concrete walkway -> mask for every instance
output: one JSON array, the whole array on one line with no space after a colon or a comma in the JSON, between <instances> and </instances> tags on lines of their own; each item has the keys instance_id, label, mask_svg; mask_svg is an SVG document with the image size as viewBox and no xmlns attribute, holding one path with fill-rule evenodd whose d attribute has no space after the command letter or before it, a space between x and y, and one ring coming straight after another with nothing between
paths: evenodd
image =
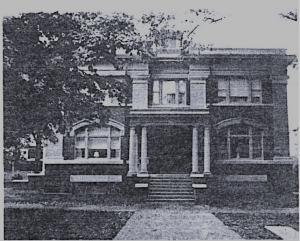
<instances>
[{"instance_id":1,"label":"concrete walkway","mask_svg":"<svg viewBox=\"0 0 300 241\"><path fill-rule=\"evenodd\" d=\"M226 226L212 214L200 212L193 212L186 210L179 212L176 210L168 210L159 209L155 210L144 210L136 211L126 224L113 240L188 240L203 240L212 239L216 240L231 239L229 240L238 239L242 239L239 235Z\"/></svg>"}]
</instances>

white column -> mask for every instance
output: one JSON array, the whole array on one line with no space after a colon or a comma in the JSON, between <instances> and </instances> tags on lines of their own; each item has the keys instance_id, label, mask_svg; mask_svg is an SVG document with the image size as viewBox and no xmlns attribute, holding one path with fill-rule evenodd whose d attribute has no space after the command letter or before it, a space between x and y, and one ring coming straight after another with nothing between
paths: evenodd
<instances>
[{"instance_id":1,"label":"white column","mask_svg":"<svg viewBox=\"0 0 300 241\"><path fill-rule=\"evenodd\" d=\"M138 171L138 157L139 159L138 154L138 137L136 133L134 135L134 169L135 173L138 173L139 169Z\"/></svg>"},{"instance_id":2,"label":"white column","mask_svg":"<svg viewBox=\"0 0 300 241\"><path fill-rule=\"evenodd\" d=\"M205 127L204 132L204 173L207 174L211 174L210 169L210 132L209 127Z\"/></svg>"},{"instance_id":3,"label":"white column","mask_svg":"<svg viewBox=\"0 0 300 241\"><path fill-rule=\"evenodd\" d=\"M88 159L88 127L86 127L85 130L85 159Z\"/></svg>"},{"instance_id":4,"label":"white column","mask_svg":"<svg viewBox=\"0 0 300 241\"><path fill-rule=\"evenodd\" d=\"M231 151L230 136L230 128L228 128L227 133L227 146L228 158L226 159L231 159Z\"/></svg>"},{"instance_id":5,"label":"white column","mask_svg":"<svg viewBox=\"0 0 300 241\"><path fill-rule=\"evenodd\" d=\"M111 127L108 127L109 131L108 132L107 147L107 158L110 159L111 157Z\"/></svg>"},{"instance_id":6,"label":"white column","mask_svg":"<svg viewBox=\"0 0 300 241\"><path fill-rule=\"evenodd\" d=\"M148 127L144 126L142 128L141 146L141 173L145 173L144 174L148 173L147 170L147 160L148 162L147 157L147 128Z\"/></svg>"},{"instance_id":7,"label":"white column","mask_svg":"<svg viewBox=\"0 0 300 241\"><path fill-rule=\"evenodd\" d=\"M197 127L193 127L192 144L192 173L197 173L199 172L198 165L198 131Z\"/></svg>"},{"instance_id":8,"label":"white column","mask_svg":"<svg viewBox=\"0 0 300 241\"><path fill-rule=\"evenodd\" d=\"M252 159L253 159L253 138L252 131L252 127L249 127L249 158Z\"/></svg>"},{"instance_id":9,"label":"white column","mask_svg":"<svg viewBox=\"0 0 300 241\"><path fill-rule=\"evenodd\" d=\"M264 157L264 131L262 131L261 134L261 158L263 161Z\"/></svg>"},{"instance_id":10,"label":"white column","mask_svg":"<svg viewBox=\"0 0 300 241\"><path fill-rule=\"evenodd\" d=\"M128 176L133 176L131 175L135 174L134 161L134 139L135 131L135 127L130 127L130 134L129 151L129 167Z\"/></svg>"}]
</instances>

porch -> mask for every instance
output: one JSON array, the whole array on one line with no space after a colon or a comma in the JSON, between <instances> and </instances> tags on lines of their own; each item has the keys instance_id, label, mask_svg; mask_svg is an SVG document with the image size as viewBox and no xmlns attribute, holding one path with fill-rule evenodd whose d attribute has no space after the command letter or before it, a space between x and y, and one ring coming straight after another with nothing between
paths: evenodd
<instances>
[{"instance_id":1,"label":"porch","mask_svg":"<svg viewBox=\"0 0 300 241\"><path fill-rule=\"evenodd\" d=\"M130 127L129 156L129 167L128 176L141 176L146 177L150 174L196 174L203 173L207 175L211 175L210 168L210 128L207 126L189 125L179 124L174 125L166 124L152 125L149 122L148 125L138 125Z\"/></svg>"}]
</instances>

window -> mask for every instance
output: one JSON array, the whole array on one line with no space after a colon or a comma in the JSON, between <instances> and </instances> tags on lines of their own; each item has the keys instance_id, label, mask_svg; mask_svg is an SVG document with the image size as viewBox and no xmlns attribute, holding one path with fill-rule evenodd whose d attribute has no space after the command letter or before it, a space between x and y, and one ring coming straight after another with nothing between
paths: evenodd
<instances>
[{"instance_id":1,"label":"window","mask_svg":"<svg viewBox=\"0 0 300 241\"><path fill-rule=\"evenodd\" d=\"M262 93L261 82L260 80L256 80L236 79L225 79L223 80L219 80L218 83L218 102L221 103L244 103L248 102L253 103L261 103L262 99Z\"/></svg>"},{"instance_id":2,"label":"window","mask_svg":"<svg viewBox=\"0 0 300 241\"><path fill-rule=\"evenodd\" d=\"M223 129L219 131L218 139L219 141L218 145L219 147L218 152L220 160L229 159L233 159L237 158L238 159L242 158L259 159L264 159L264 152L263 148L264 136L263 132L261 129L250 126L240 124L238 125L234 125Z\"/></svg>"},{"instance_id":3,"label":"window","mask_svg":"<svg viewBox=\"0 0 300 241\"><path fill-rule=\"evenodd\" d=\"M186 81L182 80L170 80L166 81L156 80L154 81L153 82L153 104L156 105L186 105L187 101L187 90Z\"/></svg>"},{"instance_id":4,"label":"window","mask_svg":"<svg viewBox=\"0 0 300 241\"><path fill-rule=\"evenodd\" d=\"M104 127L100 128L94 127L85 127L81 128L76 131L75 148L75 154L76 158L120 158L120 132L117 128L110 126L112 127Z\"/></svg>"}]
</instances>

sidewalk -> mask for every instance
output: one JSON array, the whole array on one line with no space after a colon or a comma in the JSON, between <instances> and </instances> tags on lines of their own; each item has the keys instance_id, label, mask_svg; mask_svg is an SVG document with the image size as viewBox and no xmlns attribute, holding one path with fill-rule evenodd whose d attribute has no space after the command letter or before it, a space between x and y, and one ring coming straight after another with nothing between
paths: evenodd
<instances>
[{"instance_id":1,"label":"sidewalk","mask_svg":"<svg viewBox=\"0 0 300 241\"><path fill-rule=\"evenodd\" d=\"M165 210L159 209L155 210L136 211L126 224L113 240L181 240L201 240L214 239L218 240L229 239L231 240L236 239L242 239L239 235L227 227L211 213L195 212L186 210L179 212L175 210Z\"/></svg>"}]
</instances>

